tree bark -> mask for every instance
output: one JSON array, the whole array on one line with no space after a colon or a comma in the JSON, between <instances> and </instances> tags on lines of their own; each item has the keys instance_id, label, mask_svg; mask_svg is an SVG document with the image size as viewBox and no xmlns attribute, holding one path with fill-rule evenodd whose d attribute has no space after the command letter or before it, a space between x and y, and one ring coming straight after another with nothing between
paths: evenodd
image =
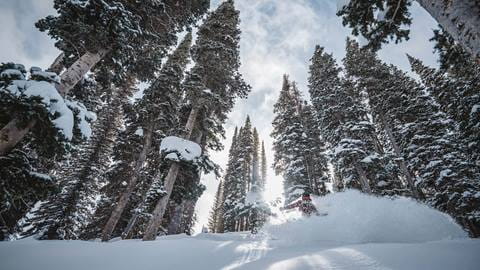
<instances>
[{"instance_id":1,"label":"tree bark","mask_svg":"<svg viewBox=\"0 0 480 270\"><path fill-rule=\"evenodd\" d=\"M184 204L184 212L182 218L182 222L180 222L184 225L182 228L184 233L188 234L186 235L191 235L192 229L192 224L194 217L195 211L195 207L198 199L189 199L191 200L186 200Z\"/></svg>"},{"instance_id":2,"label":"tree bark","mask_svg":"<svg viewBox=\"0 0 480 270\"><path fill-rule=\"evenodd\" d=\"M18 144L21 140L36 123L35 119L31 121L24 127L19 127L20 123L20 118L14 117L7 125L0 130L0 157L5 155Z\"/></svg>"},{"instance_id":3,"label":"tree bark","mask_svg":"<svg viewBox=\"0 0 480 270\"><path fill-rule=\"evenodd\" d=\"M368 194L371 194L372 192L369 182L368 178L366 176L365 172L358 163L355 162L354 166L359 176L361 187L362 185L362 191Z\"/></svg>"},{"instance_id":4,"label":"tree bark","mask_svg":"<svg viewBox=\"0 0 480 270\"><path fill-rule=\"evenodd\" d=\"M62 51L62 54L61 52L50 66L48 69L49 72L54 72L58 74L60 74L63 70L65 66L63 63L64 54Z\"/></svg>"},{"instance_id":5,"label":"tree bark","mask_svg":"<svg viewBox=\"0 0 480 270\"><path fill-rule=\"evenodd\" d=\"M103 49L95 53L88 52L83 55L70 67L61 75L61 84L57 86L57 90L62 97L66 96L71 89L82 79L84 75L108 53L110 49ZM14 117L9 123L0 130L0 156L4 156L16 146L28 133L32 127L36 125L36 120L31 120L23 129L17 126L21 122L19 117ZM58 69L58 56L50 68Z\"/></svg>"},{"instance_id":6,"label":"tree bark","mask_svg":"<svg viewBox=\"0 0 480 270\"><path fill-rule=\"evenodd\" d=\"M480 5L478 1L468 0L456 0L452 1L434 0L416 0L456 41L468 52L471 53L474 59L478 59L480 56Z\"/></svg>"},{"instance_id":7,"label":"tree bark","mask_svg":"<svg viewBox=\"0 0 480 270\"><path fill-rule=\"evenodd\" d=\"M61 83L57 89L61 96L66 96L71 89L80 81L82 80L84 75L96 65L111 49L101 49L95 53L87 52L84 54L68 68L65 72L61 74Z\"/></svg>"},{"instance_id":8,"label":"tree bark","mask_svg":"<svg viewBox=\"0 0 480 270\"><path fill-rule=\"evenodd\" d=\"M144 235L143 241L148 241L155 240L158 230L159 226L161 225L164 213L172 192L175 181L179 172L180 166L178 163L172 163L172 164L164 181L164 188L166 193L157 203ZM187 123L185 127L186 133L184 138L188 139L191 137L199 112L199 107L194 105L191 110L189 116Z\"/></svg>"},{"instance_id":9,"label":"tree bark","mask_svg":"<svg viewBox=\"0 0 480 270\"><path fill-rule=\"evenodd\" d=\"M402 152L393 134L393 132L389 124L386 120L382 115L381 119L382 125L389 139L392 144L395 155L399 158L399 165L402 172L405 176L407 183L408 186L411 191L414 198L421 200L423 197L419 191L415 186L414 180L412 175L408 169L405 161L403 158Z\"/></svg>"},{"instance_id":10,"label":"tree bark","mask_svg":"<svg viewBox=\"0 0 480 270\"><path fill-rule=\"evenodd\" d=\"M182 221L182 217L184 210L185 203L183 202L175 206L175 208L173 212L173 216L171 218L167 231L168 231L168 235L181 233L181 229L180 231Z\"/></svg>"},{"instance_id":11,"label":"tree bark","mask_svg":"<svg viewBox=\"0 0 480 270\"><path fill-rule=\"evenodd\" d=\"M127 224L127 225L121 236L122 240L129 239L129 235L135 224L138 218L138 214L136 213L134 213Z\"/></svg>"},{"instance_id":12,"label":"tree bark","mask_svg":"<svg viewBox=\"0 0 480 270\"><path fill-rule=\"evenodd\" d=\"M144 139L144 144L142 149L136 161L135 165L135 169L131 175L130 179L126 179L128 185L126 189L121 196L111 215L104 228L102 234L102 241L108 241L123 213L137 184L140 172L140 171L144 165L147 155L150 150L151 146L153 130L153 125L149 125L145 130Z\"/></svg>"}]
</instances>

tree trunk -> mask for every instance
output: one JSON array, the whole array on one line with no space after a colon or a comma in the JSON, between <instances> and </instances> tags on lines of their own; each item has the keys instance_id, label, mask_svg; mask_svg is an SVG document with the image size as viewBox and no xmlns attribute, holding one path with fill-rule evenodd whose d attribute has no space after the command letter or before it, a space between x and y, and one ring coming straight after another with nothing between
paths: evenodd
<instances>
[{"instance_id":1,"label":"tree trunk","mask_svg":"<svg viewBox=\"0 0 480 270\"><path fill-rule=\"evenodd\" d=\"M474 59L480 57L480 5L478 1L468 0L455 0L451 1L435 0L416 0L456 41L468 52L471 53Z\"/></svg>"},{"instance_id":2,"label":"tree trunk","mask_svg":"<svg viewBox=\"0 0 480 270\"><path fill-rule=\"evenodd\" d=\"M190 200L186 200L184 204L184 212L182 218L182 223L184 226L182 231L188 235L191 235L193 222L195 211L195 207L198 199L192 199Z\"/></svg>"},{"instance_id":3,"label":"tree trunk","mask_svg":"<svg viewBox=\"0 0 480 270\"><path fill-rule=\"evenodd\" d=\"M10 150L14 148L16 144L20 142L21 140L36 123L35 119L31 121L24 127L19 127L20 121L18 117L14 117L7 125L0 130L0 156L6 155Z\"/></svg>"},{"instance_id":4,"label":"tree trunk","mask_svg":"<svg viewBox=\"0 0 480 270\"><path fill-rule=\"evenodd\" d=\"M159 226L161 225L164 214L173 189L173 187L178 175L180 167L178 163L172 163L172 164L164 181L164 188L166 193L157 203L144 235L143 241L148 241L155 240L158 230ZM194 105L189 115L187 123L185 127L186 133L184 138L188 139L191 137L196 120L199 113L199 107Z\"/></svg>"},{"instance_id":5,"label":"tree trunk","mask_svg":"<svg viewBox=\"0 0 480 270\"><path fill-rule=\"evenodd\" d=\"M395 154L399 159L399 165L402 172L405 176L407 183L408 186L411 191L414 198L421 200L423 197L419 191L415 186L414 180L412 175L408 169L405 161L403 158L402 152L394 137L393 132L389 124L386 120L382 115L381 119L382 125L383 126L388 137L393 147Z\"/></svg>"},{"instance_id":6,"label":"tree trunk","mask_svg":"<svg viewBox=\"0 0 480 270\"><path fill-rule=\"evenodd\" d=\"M61 84L56 88L62 97L66 96L71 89L82 79L85 74L109 52L109 49L103 49L95 53L88 52L83 55L70 67L61 75ZM16 146L25 136L35 124L37 120L32 120L24 127L18 127L17 125L22 122L19 117L14 117L9 123L0 130L0 156L4 156ZM50 68L58 69L58 56Z\"/></svg>"},{"instance_id":7,"label":"tree trunk","mask_svg":"<svg viewBox=\"0 0 480 270\"><path fill-rule=\"evenodd\" d=\"M368 194L371 194L372 192L369 182L368 178L366 176L365 172L358 163L355 163L354 166L359 176L361 187L362 185L362 191Z\"/></svg>"},{"instance_id":8,"label":"tree trunk","mask_svg":"<svg viewBox=\"0 0 480 270\"><path fill-rule=\"evenodd\" d=\"M169 224L168 225L167 233L168 235L181 233L182 218L184 210L184 202L183 202L179 204L176 204Z\"/></svg>"},{"instance_id":9,"label":"tree trunk","mask_svg":"<svg viewBox=\"0 0 480 270\"><path fill-rule=\"evenodd\" d=\"M71 89L80 81L83 79L84 75L96 65L111 49L101 49L95 53L87 52L84 54L68 68L65 72L61 74L61 83L57 89L61 96L66 96Z\"/></svg>"},{"instance_id":10,"label":"tree trunk","mask_svg":"<svg viewBox=\"0 0 480 270\"><path fill-rule=\"evenodd\" d=\"M65 66L63 63L64 54L62 51L62 54L61 52L50 66L48 69L49 72L54 72L58 74L60 74L63 70Z\"/></svg>"},{"instance_id":11,"label":"tree trunk","mask_svg":"<svg viewBox=\"0 0 480 270\"><path fill-rule=\"evenodd\" d=\"M138 214L135 212L132 216L127 224L127 225L121 236L122 238L122 240L129 239L129 235L135 224L137 219L138 219Z\"/></svg>"},{"instance_id":12,"label":"tree trunk","mask_svg":"<svg viewBox=\"0 0 480 270\"><path fill-rule=\"evenodd\" d=\"M126 179L128 185L126 189L121 196L117 204L105 226L102 233L102 241L106 241L110 240L111 235L120 219L122 214L130 199L130 197L136 187L140 172L145 162L147 155L150 150L151 146L153 130L153 125L147 126L144 136L144 144L136 162L134 171L131 175L130 179Z\"/></svg>"}]
</instances>

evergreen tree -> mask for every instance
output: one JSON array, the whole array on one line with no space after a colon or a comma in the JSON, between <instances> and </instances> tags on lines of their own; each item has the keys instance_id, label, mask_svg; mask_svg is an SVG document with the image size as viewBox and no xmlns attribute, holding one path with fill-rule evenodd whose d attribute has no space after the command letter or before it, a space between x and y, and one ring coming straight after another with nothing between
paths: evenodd
<instances>
[{"instance_id":1,"label":"evergreen tree","mask_svg":"<svg viewBox=\"0 0 480 270\"><path fill-rule=\"evenodd\" d=\"M418 199L422 199L422 194L415 185L416 180L412 171L407 168L408 161L403 155L403 150L399 145L399 133L404 127L404 123L401 119L406 117L403 111L400 107L408 102L404 93L412 90L410 84L405 84L403 77L396 77L392 75L386 65L382 64L371 50L367 49L360 49L357 43L351 40L347 40L347 55L343 61L347 75L355 83L354 88L362 95L367 97L371 117L383 136L378 136L379 140L383 141L381 144L383 149L378 157L382 159L387 174L377 188L379 193L392 195L405 193L402 186L408 186L410 195ZM406 182L403 185L398 178L399 174L398 170L401 171L400 177Z\"/></svg>"},{"instance_id":2,"label":"evergreen tree","mask_svg":"<svg viewBox=\"0 0 480 270\"><path fill-rule=\"evenodd\" d=\"M241 164L239 161L238 153L239 143L239 137L242 132L242 128L238 131L237 127L234 134L232 138L232 143L229 152L229 156L227 165L224 177L224 203L223 207L224 217L223 215L224 223L224 230L228 232L236 231L235 224L237 216L236 207L237 202L241 199L241 193L243 185L242 186Z\"/></svg>"},{"instance_id":3,"label":"evergreen tree","mask_svg":"<svg viewBox=\"0 0 480 270\"><path fill-rule=\"evenodd\" d=\"M255 190L253 191L258 192L263 189L262 188L260 174L260 162L259 158L260 144L258 131L255 127L253 130L252 155L252 167L251 186L251 190Z\"/></svg>"},{"instance_id":4,"label":"evergreen tree","mask_svg":"<svg viewBox=\"0 0 480 270\"><path fill-rule=\"evenodd\" d=\"M132 74L141 79L151 78L157 70L168 47L176 42L176 32L181 31L183 27L192 23L208 10L209 0L195 1L186 0L181 2L161 3L152 0L139 2L122 0L106 2L102 0L82 0L78 1L60 0L55 0L54 6L59 16L49 16L37 22L37 27L42 31L48 31L49 35L59 41L55 44L64 54L64 65L68 66L67 70L61 74L61 78L58 82L57 88L60 95L65 96L84 76L89 70L102 60L116 71L115 75L119 81L129 80ZM25 112L21 115L13 117L0 131L0 137L4 138L0 143L0 155L3 156L16 146L38 121L42 122L45 118L40 118L35 114Z\"/></svg>"},{"instance_id":5,"label":"evergreen tree","mask_svg":"<svg viewBox=\"0 0 480 270\"><path fill-rule=\"evenodd\" d=\"M274 138L273 148L274 152L274 168L277 175L282 173L284 180L284 185L285 201L287 204L297 199L304 191L312 192L310 184L307 170L305 166L302 154L300 150L300 145L303 139L303 127L297 111L294 97L292 97L291 84L286 75L283 78L283 83L279 98L274 106L274 112L276 115L272 123L273 129L271 136Z\"/></svg>"},{"instance_id":6,"label":"evergreen tree","mask_svg":"<svg viewBox=\"0 0 480 270\"><path fill-rule=\"evenodd\" d=\"M456 138L454 123L446 114L441 111L437 104L427 92L416 82L401 71L392 66L388 66L378 61L373 53L359 48L351 43L348 48L345 64L350 75L358 78L358 84L366 89L374 118L389 135L392 144L396 144L398 148L398 157L405 161L408 172L415 172L414 188L420 189L428 203L440 210L449 213L473 235L478 235L478 215L475 210L480 200L474 196L479 187L475 181L475 166L469 162L464 152L464 146Z\"/></svg>"},{"instance_id":7,"label":"evergreen tree","mask_svg":"<svg viewBox=\"0 0 480 270\"><path fill-rule=\"evenodd\" d=\"M107 85L109 93L102 99L107 105L98 109L99 118L93 126L93 136L89 141L82 143L74 153L63 162L59 163L56 173L61 191L42 203L39 208L31 213L33 217L25 221L30 229L22 234L26 236L36 234L38 239L80 239L83 231L90 222L96 207L96 200L100 193L100 187L106 184L105 172L108 168L109 157L112 153L112 147L121 123L121 109L122 103L126 103L129 96L128 92L118 91L112 94L112 89Z\"/></svg>"},{"instance_id":8,"label":"evergreen tree","mask_svg":"<svg viewBox=\"0 0 480 270\"><path fill-rule=\"evenodd\" d=\"M354 35L363 35L369 42L368 47L378 50L382 44L388 42L388 39L392 39L396 42L409 38L409 30L405 27L411 24L411 15L409 11L411 5L411 1L394 0L351 0L338 11L337 15L342 16L344 25L348 25L351 28ZM480 57L480 40L477 38L480 34L480 5L475 1L446 1L424 0L416 0L441 26L444 29L471 55L473 59Z\"/></svg>"},{"instance_id":9,"label":"evergreen tree","mask_svg":"<svg viewBox=\"0 0 480 270\"><path fill-rule=\"evenodd\" d=\"M376 133L374 127L368 118L366 109L357 95L353 90L352 82L339 77L340 70L331 55L324 53L323 48L317 46L310 66L309 89L312 102L318 116L320 133L332 151L334 165L337 174L342 182L341 186L360 188L367 193L372 193L376 185L384 179L385 172L380 158L381 154L376 139Z\"/></svg>"},{"instance_id":10,"label":"evergreen tree","mask_svg":"<svg viewBox=\"0 0 480 270\"><path fill-rule=\"evenodd\" d=\"M191 109L185 127L184 138L191 139L193 129L197 123L203 123L207 141L206 145L209 149L221 147L218 138L224 134L222 126L233 106L237 97L245 97L250 88L243 80L238 70L240 66L238 45L240 37L239 22L239 12L235 10L233 1L229 0L224 2L212 13L206 19L199 29L196 43L192 50L192 57L196 64L192 69L184 84L187 94L187 98L191 103ZM164 181L164 187L167 193L158 202L154 210L143 240L154 240L159 225L162 221L169 198L178 174L181 168L178 163L172 163Z\"/></svg>"},{"instance_id":11,"label":"evergreen tree","mask_svg":"<svg viewBox=\"0 0 480 270\"><path fill-rule=\"evenodd\" d=\"M223 198L223 181L220 181L219 185L218 185L213 204L212 209L210 213L210 217L208 223L208 228L209 232L214 233L222 232L221 227L221 223L223 222L221 219L222 215L223 203L222 196Z\"/></svg>"},{"instance_id":12,"label":"evergreen tree","mask_svg":"<svg viewBox=\"0 0 480 270\"><path fill-rule=\"evenodd\" d=\"M472 70L477 66L475 61L467 51L465 51L463 47L455 41L453 37L440 26L439 25L439 29L433 31L435 35L429 40L435 42L434 50L439 54L439 58L440 68L443 71L448 71L457 75L462 75L465 71Z\"/></svg>"},{"instance_id":13,"label":"evergreen tree","mask_svg":"<svg viewBox=\"0 0 480 270\"><path fill-rule=\"evenodd\" d=\"M465 147L466 152L473 163L480 164L480 94L478 90L480 87L480 68L476 65L472 65L465 61L464 64L467 68L463 68L458 64L451 67L448 72L426 67L418 60L408 55L413 70L420 75L421 80L428 93L433 96L440 106L441 110L456 122L457 131L460 135L458 140L462 140ZM461 58L456 60L461 62Z\"/></svg>"},{"instance_id":14,"label":"evergreen tree","mask_svg":"<svg viewBox=\"0 0 480 270\"><path fill-rule=\"evenodd\" d=\"M317 117L313 108L311 105L304 103L300 110L303 127L305 132L304 154L306 157L306 165L309 172L310 184L312 187L313 194L318 195L324 195L327 193L326 184L330 179L328 165L328 158L326 154L326 148L325 144L321 139L320 129L318 125Z\"/></svg>"},{"instance_id":15,"label":"evergreen tree","mask_svg":"<svg viewBox=\"0 0 480 270\"><path fill-rule=\"evenodd\" d=\"M287 204L298 198L302 193L307 192L314 193L318 195L326 193L324 183L328 178L326 160L321 149L323 145L320 141L320 137L316 137L315 125L312 127L307 127L308 124L312 124L313 119L309 117L308 107L304 107L303 101L295 83L290 83L286 74L283 79L283 84L279 99L274 106L274 111L276 114L273 124L274 129L272 133L274 140L274 167L277 174L282 174L284 178L284 187Z\"/></svg>"},{"instance_id":16,"label":"evergreen tree","mask_svg":"<svg viewBox=\"0 0 480 270\"><path fill-rule=\"evenodd\" d=\"M3 190L0 203L2 211L2 232L14 232L17 221L24 216L39 199L45 199L47 195L51 193L56 183L49 174L55 163L60 159L76 144L90 136L90 123L95 117L86 109L83 104L70 98L64 100L54 88L60 79L55 73L43 71L36 67L30 68L29 77L23 65L7 63L0 65L0 123L8 126L11 116L19 117L19 122L28 122L28 117L40 117L42 121L37 122L35 132L29 135L16 150L1 158L0 185ZM18 128L10 125L5 136L0 137L0 144L4 142L8 144L9 138L14 135ZM23 114L28 111L28 115Z\"/></svg>"},{"instance_id":17,"label":"evergreen tree","mask_svg":"<svg viewBox=\"0 0 480 270\"><path fill-rule=\"evenodd\" d=\"M478 212L480 205L480 198L475 195L480 190L480 186L477 180L478 176L475 172L475 165L468 161L464 151L464 147L457 139L454 132L453 122L444 114L440 111L437 105L427 93L418 88L416 93L412 93L409 97L411 101L407 111L416 116L409 129L403 136L401 143L407 151L407 158L412 161L409 167L418 174L420 179L419 183L427 197L427 202L438 209L451 215L465 228L475 237L480 236L480 216Z\"/></svg>"},{"instance_id":18,"label":"evergreen tree","mask_svg":"<svg viewBox=\"0 0 480 270\"><path fill-rule=\"evenodd\" d=\"M259 188L260 187L262 191L263 189L264 191L265 187L267 179L267 162L265 149L264 142L262 139L261 150L261 180L259 184Z\"/></svg>"},{"instance_id":19,"label":"evergreen tree","mask_svg":"<svg viewBox=\"0 0 480 270\"><path fill-rule=\"evenodd\" d=\"M146 90L142 99L136 105L128 123L128 127L125 134L126 138L123 142L126 146L120 148L127 150L123 155L119 156L119 164L115 170L121 171L127 173L124 175L115 175L127 183L127 187L124 192L120 195L118 202L104 228L102 240L107 242L130 199L131 195L137 187L140 174L148 155L152 149L152 144L159 146L159 141L167 134L171 133L178 125L179 104L182 93L180 89L180 83L183 78L184 70L188 62L189 51L191 42L191 33L188 33L182 42L166 62L159 75L152 85ZM143 137L143 142L138 142L138 145L131 144L138 136Z\"/></svg>"}]
</instances>

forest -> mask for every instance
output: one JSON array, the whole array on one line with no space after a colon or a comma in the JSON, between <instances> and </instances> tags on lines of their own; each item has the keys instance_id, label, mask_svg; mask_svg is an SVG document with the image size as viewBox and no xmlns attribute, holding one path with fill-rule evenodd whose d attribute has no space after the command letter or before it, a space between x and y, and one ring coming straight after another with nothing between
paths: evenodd
<instances>
[{"instance_id":1,"label":"forest","mask_svg":"<svg viewBox=\"0 0 480 270\"><path fill-rule=\"evenodd\" d=\"M378 269L470 269L479 268L480 234L480 5L479 1L409 0L339 0L322 3L300 0L282 4L270 1L194 0L49 0L50 12L30 26L48 37L58 53L49 66L39 67L14 60L15 56L0 53L0 269L5 258L7 269L31 269L32 265L11 261L22 253L36 253L35 242L47 246L44 268L62 269L71 263L50 259L64 248L75 254L97 249L94 270L112 262L107 268L129 269L124 261L104 262L98 257L111 252L113 243L126 250L110 257L127 256L129 248L136 246L140 269L192 269L194 261L178 262L170 257L187 252L202 257L213 256L218 249L224 257L199 265L197 269ZM333 51L329 39L298 41L307 59L301 60L299 69L305 70L305 79L286 60L270 65L257 58L254 67L244 55L266 39L274 57L277 46L291 46L295 38L285 41L277 37L286 29L261 28L277 18L296 14L297 8L329 13L346 34L327 33L339 40ZM416 44L432 44L431 56L409 51L402 55L409 68L385 60L385 54L399 50L413 35L420 11L438 26L428 36L414 37ZM328 255L344 248L354 249L373 260L352 261ZM153 241L157 253L176 245L155 264L149 260L156 255L142 241ZM432 251L427 255L395 251L401 243L410 243L413 249ZM266 78L273 74L273 83L267 79L269 92L260 98L262 89L253 77ZM385 257L372 249L371 243L385 243ZM395 262L393 254L413 259L410 264ZM257 19L243 10L256 10L264 16ZM305 258L291 259L295 246ZM88 268L76 257L73 269ZM12 10L0 4L0 13L7 14ZM423 58L436 60L435 66L423 62ZM199 211L208 208L208 222ZM272 186L281 188L281 196L275 195ZM441 260L442 251L451 254ZM329 242L341 243L331 249ZM305 212L307 203L314 211ZM189 247L190 238L198 242ZM446 262L462 262L453 266Z\"/></svg>"}]
</instances>

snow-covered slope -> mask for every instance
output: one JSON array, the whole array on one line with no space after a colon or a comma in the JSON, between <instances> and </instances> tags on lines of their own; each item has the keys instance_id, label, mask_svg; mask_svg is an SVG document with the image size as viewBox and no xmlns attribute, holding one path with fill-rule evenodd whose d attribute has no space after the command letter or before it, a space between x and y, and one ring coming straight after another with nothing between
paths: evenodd
<instances>
[{"instance_id":1,"label":"snow-covered slope","mask_svg":"<svg viewBox=\"0 0 480 270\"><path fill-rule=\"evenodd\" d=\"M257 235L251 235L247 233L202 234L192 237L181 235L164 237L152 242L142 242L137 240L119 241L108 243L76 241L38 241L31 239L0 243L0 269L17 270L47 269L51 270L64 269L76 270L113 269L117 270L150 269L192 269L196 270L233 269L356 269L434 269L438 270L447 269L480 269L480 240L466 239L466 234L448 217L436 211L407 199L391 200L366 196L356 192L348 192L328 196L315 201L321 212L328 212L327 216L295 220L289 215L280 217L265 228L263 232Z\"/></svg>"}]
</instances>

